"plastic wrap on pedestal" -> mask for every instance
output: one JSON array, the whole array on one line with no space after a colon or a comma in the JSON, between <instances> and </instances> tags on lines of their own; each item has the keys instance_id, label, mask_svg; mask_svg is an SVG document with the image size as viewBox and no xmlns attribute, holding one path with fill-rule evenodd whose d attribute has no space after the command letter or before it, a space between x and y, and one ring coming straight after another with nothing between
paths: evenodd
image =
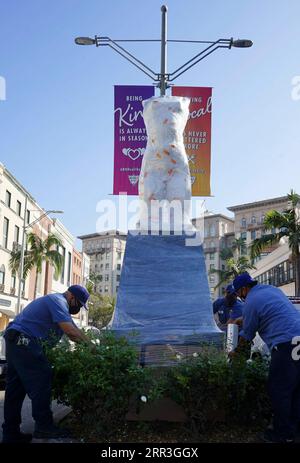
<instances>
[{"instance_id":1,"label":"plastic wrap on pedestal","mask_svg":"<svg viewBox=\"0 0 300 463\"><path fill-rule=\"evenodd\" d=\"M185 234L153 235L134 232L129 232L128 236L116 306L110 327L118 335L124 335L133 343L146 345L163 344L173 344L190 345L202 342L211 342L220 345L223 339L223 335L214 321L203 252L201 244L187 246L187 239L193 243L193 239Z\"/></svg>"}]
</instances>

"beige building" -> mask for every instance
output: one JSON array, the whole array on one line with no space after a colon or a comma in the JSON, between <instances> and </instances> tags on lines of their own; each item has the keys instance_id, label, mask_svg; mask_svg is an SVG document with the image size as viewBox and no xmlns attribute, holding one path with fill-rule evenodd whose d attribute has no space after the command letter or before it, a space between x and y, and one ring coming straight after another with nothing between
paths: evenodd
<instances>
[{"instance_id":1,"label":"beige building","mask_svg":"<svg viewBox=\"0 0 300 463\"><path fill-rule=\"evenodd\" d=\"M64 292L72 282L72 258L74 243L74 238L58 220L46 216L40 220L41 216L45 214L45 210L40 207L30 193L25 189L5 166L0 163L0 330L7 326L8 322L14 318L17 313L17 301L19 282L19 276L12 274L9 265L12 250L21 249L24 221L24 214L26 227L36 221L34 225L25 229L27 233L32 231L42 238L46 238L50 232L59 236L62 241L61 253L64 257L64 264L62 272L56 280L53 269L49 264L43 263L42 272L36 276L36 269L32 270L26 279L21 291L21 311L35 296L39 297L51 292Z\"/></svg>"},{"instance_id":2,"label":"beige building","mask_svg":"<svg viewBox=\"0 0 300 463\"><path fill-rule=\"evenodd\" d=\"M126 243L127 234L120 232L117 229L112 231L83 235L77 238L82 239L82 246L83 252L89 256L90 260L90 271L91 273L99 276L96 289L99 294L115 297L117 293L119 285L122 266Z\"/></svg>"},{"instance_id":3,"label":"beige building","mask_svg":"<svg viewBox=\"0 0 300 463\"><path fill-rule=\"evenodd\" d=\"M228 207L228 210L234 213L234 225L236 238L241 238L245 240L247 247L248 247L254 239L261 237L264 231L263 222L267 212L274 209L281 212L287 208L288 204L288 200L287 196L284 196L265 200Z\"/></svg>"},{"instance_id":4,"label":"beige building","mask_svg":"<svg viewBox=\"0 0 300 463\"><path fill-rule=\"evenodd\" d=\"M225 285L223 285L216 288L219 282L219 277L217 273L210 273L211 269L225 270L225 261L222 260L220 252L225 248L231 247L234 236L234 221L225 215L206 212L202 218L193 219L193 225L200 230L203 228L203 219L204 221L204 233L203 248L204 252L210 292L212 299L215 299L224 293Z\"/></svg>"},{"instance_id":5,"label":"beige building","mask_svg":"<svg viewBox=\"0 0 300 463\"><path fill-rule=\"evenodd\" d=\"M289 296L295 295L295 291L294 274L291 253L286 240L282 239L280 244L267 248L254 263L256 269L249 273L262 284L271 284L279 287ZM282 212L288 208L288 196L284 196L230 207L228 209L235 214L235 234L237 238L243 238L248 248L253 240L261 237L264 233L263 221L266 213L272 209Z\"/></svg>"}]
</instances>

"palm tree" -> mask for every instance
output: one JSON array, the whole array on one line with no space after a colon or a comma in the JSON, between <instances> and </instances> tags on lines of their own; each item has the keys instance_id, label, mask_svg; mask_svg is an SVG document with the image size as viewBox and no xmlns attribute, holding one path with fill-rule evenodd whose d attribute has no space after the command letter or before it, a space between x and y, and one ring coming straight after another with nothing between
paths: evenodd
<instances>
[{"instance_id":1,"label":"palm tree","mask_svg":"<svg viewBox=\"0 0 300 463\"><path fill-rule=\"evenodd\" d=\"M282 237L287 237L289 246L291 250L295 277L295 295L300 297L300 254L299 250L300 238L300 224L296 209L300 200L300 196L295 192L292 189L288 195L288 208L281 213L275 210L269 211L265 216L264 222L265 230L269 231L275 229L275 232L263 235L262 237L253 241L251 248L251 257L254 258L260 255L264 249L278 243Z\"/></svg>"},{"instance_id":2,"label":"palm tree","mask_svg":"<svg viewBox=\"0 0 300 463\"><path fill-rule=\"evenodd\" d=\"M228 283L234 279L238 275L244 272L256 268L252 265L247 256L239 256L236 258L232 257L226 258L226 263L225 270L214 269L210 270L210 273L215 273L219 275L219 283L214 287L217 288L223 284ZM222 253L228 249L222 251L220 254L224 256L226 255Z\"/></svg>"},{"instance_id":3,"label":"palm tree","mask_svg":"<svg viewBox=\"0 0 300 463\"><path fill-rule=\"evenodd\" d=\"M30 271L34 268L36 268L36 272L34 294L35 299L37 295L37 286L38 276L42 271L43 262L46 262L45 289L44 293L47 294L48 265L52 265L55 270L55 274L57 275L61 272L63 264L63 258L57 248L62 245L61 240L55 235L50 233L44 240L34 233L32 232L27 235L27 242L29 245L29 249L25 251L24 262L24 269L23 278L25 279ZM19 270L21 257L21 250L12 251L9 263L10 268L13 274L17 274Z\"/></svg>"}]
</instances>

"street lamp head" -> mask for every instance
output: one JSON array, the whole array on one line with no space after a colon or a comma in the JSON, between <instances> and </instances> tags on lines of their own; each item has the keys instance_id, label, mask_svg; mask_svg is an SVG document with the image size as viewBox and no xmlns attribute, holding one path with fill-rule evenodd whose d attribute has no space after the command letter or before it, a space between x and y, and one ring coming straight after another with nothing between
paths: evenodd
<instances>
[{"instance_id":1,"label":"street lamp head","mask_svg":"<svg viewBox=\"0 0 300 463\"><path fill-rule=\"evenodd\" d=\"M75 39L75 43L78 45L92 45L96 44L96 40L92 38L88 37L76 37Z\"/></svg>"},{"instance_id":2,"label":"street lamp head","mask_svg":"<svg viewBox=\"0 0 300 463\"><path fill-rule=\"evenodd\" d=\"M57 210L52 210L48 211L48 213L59 214L63 214L64 212L65 211Z\"/></svg>"},{"instance_id":3,"label":"street lamp head","mask_svg":"<svg viewBox=\"0 0 300 463\"><path fill-rule=\"evenodd\" d=\"M232 40L232 46L238 48L247 48L252 46L253 44L254 43L250 40L246 39L239 39L235 40Z\"/></svg>"}]
</instances>

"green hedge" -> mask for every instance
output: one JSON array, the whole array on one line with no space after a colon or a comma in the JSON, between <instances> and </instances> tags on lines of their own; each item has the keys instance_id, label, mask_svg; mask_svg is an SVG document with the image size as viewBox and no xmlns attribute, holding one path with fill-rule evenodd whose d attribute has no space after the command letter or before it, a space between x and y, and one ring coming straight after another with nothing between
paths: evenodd
<instances>
[{"instance_id":1,"label":"green hedge","mask_svg":"<svg viewBox=\"0 0 300 463\"><path fill-rule=\"evenodd\" d=\"M101 335L94 350L84 344L77 344L71 349L69 343L61 343L53 349L47 350L49 359L53 366L53 396L61 402L71 406L80 424L84 426L90 426L104 436L109 436L115 433L125 421L125 417L132 399L140 407L144 405L138 398L146 395L148 403L162 396L171 398L183 407L193 428L199 432L207 430L217 422L232 424L260 423L270 416L270 405L266 392L267 364L261 360L247 361L242 355L229 363L226 354L211 347L205 346L200 354L196 354L187 360L179 360L177 365L160 369L150 368L141 368L138 363L138 352L123 339L117 339L109 332Z\"/></svg>"}]
</instances>

